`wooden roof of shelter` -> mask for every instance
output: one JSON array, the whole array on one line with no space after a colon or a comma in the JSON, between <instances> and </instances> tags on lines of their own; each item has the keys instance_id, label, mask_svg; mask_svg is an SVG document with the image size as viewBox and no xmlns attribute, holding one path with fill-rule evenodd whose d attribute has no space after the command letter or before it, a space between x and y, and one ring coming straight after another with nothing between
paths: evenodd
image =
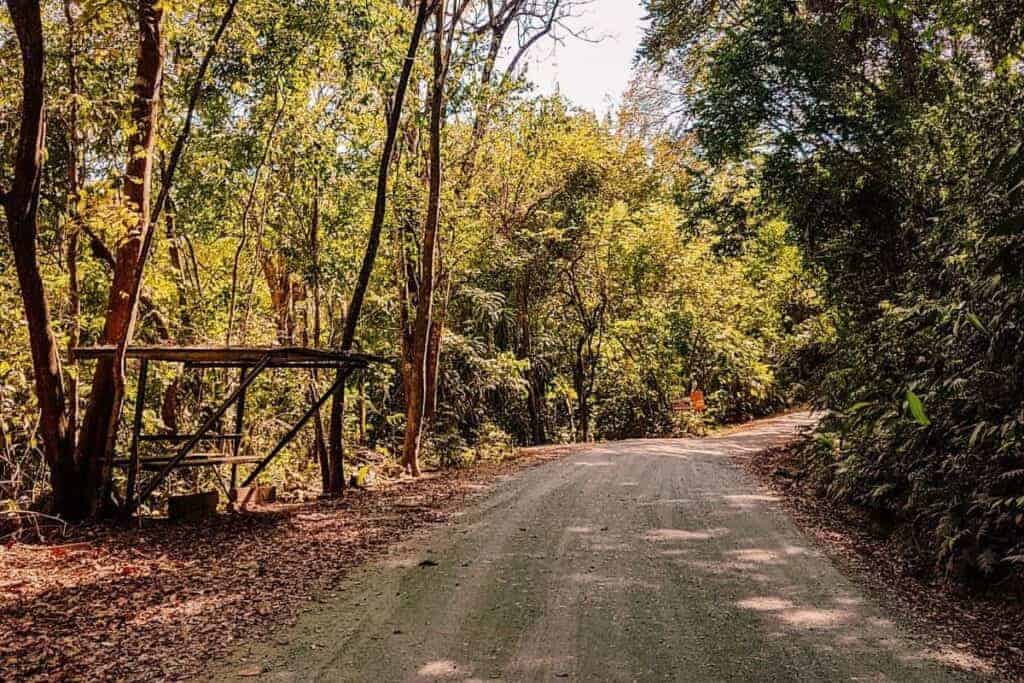
<instances>
[{"instance_id":1,"label":"wooden roof of shelter","mask_svg":"<svg viewBox=\"0 0 1024 683\"><path fill-rule=\"evenodd\" d=\"M140 362L129 458L114 460L114 465L128 466L123 511L130 516L149 498L173 470L193 466L231 464L231 486L235 488L238 464L255 464L242 487L249 486L272 460L277 457L303 427L331 397L343 392L345 382L353 370L365 368L372 363L391 363L389 359L368 354L298 347L272 346L265 347L163 346L127 346L126 357ZM195 432L188 434L142 434L143 415L149 361L180 363L195 367L233 367L241 369L238 384L227 397L220 401ZM239 446L242 440L246 390L266 368L312 368L336 370L332 384L326 392L319 393L300 418L264 457L239 457ZM71 356L76 361L113 358L117 349L111 345L72 348ZM139 444L144 441L178 444L173 455L156 458L140 459ZM231 455L196 455L193 450L203 441L227 442L231 444ZM236 406L234 432L226 434L215 432L214 428L232 404ZM156 470L156 474L135 495L139 470Z\"/></svg>"},{"instance_id":2,"label":"wooden roof of shelter","mask_svg":"<svg viewBox=\"0 0 1024 683\"><path fill-rule=\"evenodd\" d=\"M163 345L159 346L128 346L126 353L127 358L163 362L178 362L194 366L225 367L245 367L254 366L268 359L265 367L350 368L365 367L371 363L392 363L388 358L367 354L300 347L272 346L260 347L178 346ZM117 348L112 345L76 347L71 353L72 358L77 361L98 359L113 356Z\"/></svg>"}]
</instances>

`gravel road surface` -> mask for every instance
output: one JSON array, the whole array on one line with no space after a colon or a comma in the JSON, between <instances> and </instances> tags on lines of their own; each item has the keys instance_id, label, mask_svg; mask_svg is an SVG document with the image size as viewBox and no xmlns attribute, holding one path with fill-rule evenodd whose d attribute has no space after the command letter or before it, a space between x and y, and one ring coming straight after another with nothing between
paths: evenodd
<instances>
[{"instance_id":1,"label":"gravel road surface","mask_svg":"<svg viewBox=\"0 0 1024 683\"><path fill-rule=\"evenodd\" d=\"M436 680L575 681L914 681L976 680L957 652L930 646L926 639L909 632L853 585L802 535L768 493L758 487L732 461L732 456L783 444L813 420L799 413L757 422L710 438L629 441L596 445L504 480L445 526L399 547L384 560L360 569L338 591L269 643L253 644L213 680L308 681L432 681Z\"/></svg>"}]
</instances>

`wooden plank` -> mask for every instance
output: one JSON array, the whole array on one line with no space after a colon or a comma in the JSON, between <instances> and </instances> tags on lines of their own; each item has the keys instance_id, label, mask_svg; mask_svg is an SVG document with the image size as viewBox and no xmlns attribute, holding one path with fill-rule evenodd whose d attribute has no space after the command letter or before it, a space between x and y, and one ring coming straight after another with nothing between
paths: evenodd
<instances>
[{"instance_id":1,"label":"wooden plank","mask_svg":"<svg viewBox=\"0 0 1024 683\"><path fill-rule=\"evenodd\" d=\"M129 459L129 467L127 477L124 508L126 510L131 509L134 504L135 491L139 464L139 445L141 432L148 372L148 360L142 359L140 364L134 413Z\"/></svg>"},{"instance_id":2,"label":"wooden plank","mask_svg":"<svg viewBox=\"0 0 1024 683\"><path fill-rule=\"evenodd\" d=\"M255 456L243 456L235 457L228 455L191 455L178 462L177 467L194 467L203 465L224 464L251 464L260 462L262 458ZM139 461L139 466L150 471L155 467L164 467L172 460L171 456L146 458ZM128 467L131 463L131 459L116 459L112 464L116 467Z\"/></svg>"},{"instance_id":3,"label":"wooden plank","mask_svg":"<svg viewBox=\"0 0 1024 683\"><path fill-rule=\"evenodd\" d=\"M240 395L236 406L234 430L238 435L242 434L244 426L244 415L246 399L246 393L244 390ZM232 464L230 476L230 484L232 490L237 486L238 474L238 468L237 464ZM241 439L231 442L232 453L232 457L238 458L241 444ZM244 370L241 370L239 377L240 383L244 378Z\"/></svg>"},{"instance_id":4,"label":"wooden plank","mask_svg":"<svg viewBox=\"0 0 1024 683\"><path fill-rule=\"evenodd\" d=\"M241 457L235 458L228 456L223 457L209 458L186 458L180 462L175 464L175 468L187 468L228 464L234 465L243 464L254 464L260 462L260 458L254 457ZM170 460L163 460L150 462L144 461L141 466L144 470L151 471L161 469L167 466Z\"/></svg>"},{"instance_id":5,"label":"wooden plank","mask_svg":"<svg viewBox=\"0 0 1024 683\"><path fill-rule=\"evenodd\" d=\"M194 434L151 434L149 435L140 435L139 439L143 442L162 442L179 443L187 441L195 436ZM200 441L235 441L240 440L242 435L237 433L230 433L226 434L208 434L201 437Z\"/></svg>"},{"instance_id":6,"label":"wooden plank","mask_svg":"<svg viewBox=\"0 0 1024 683\"><path fill-rule=\"evenodd\" d=\"M391 363L389 359L375 355L300 347L227 347L205 346L128 346L125 357L156 361L223 366L253 366L267 359L270 367L298 366L305 367L333 367L339 365L375 363ZM77 361L112 357L117 349L112 345L98 345L72 349L71 356Z\"/></svg>"}]
</instances>

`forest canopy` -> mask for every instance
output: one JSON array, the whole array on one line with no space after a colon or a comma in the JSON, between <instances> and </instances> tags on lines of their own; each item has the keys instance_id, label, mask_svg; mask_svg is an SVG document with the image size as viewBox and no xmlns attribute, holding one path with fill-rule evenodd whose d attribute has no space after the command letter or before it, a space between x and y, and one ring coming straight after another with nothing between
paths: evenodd
<instances>
[{"instance_id":1,"label":"forest canopy","mask_svg":"<svg viewBox=\"0 0 1024 683\"><path fill-rule=\"evenodd\" d=\"M647 26L628 93L603 117L531 85L531 54L554 43L586 39L585 0L375 0L345 2L9 0L0 22L0 179L7 234L0 246L0 493L14 509L47 508L69 519L104 513L125 475L111 465L128 444L124 419L139 373L124 357L129 345L301 346L373 354L388 361L352 375L271 470L290 489L340 494L354 472L466 465L521 445L687 434L810 401L825 415L802 451L802 472L825 494L907 527L948 577L1019 573L1024 560L1024 281L1022 11L1012 2L876 0L646 0ZM152 371L153 398L139 414L146 432L183 435L210 415L210 400L238 382L229 372L162 366ZM252 386L242 452L261 452L335 380L328 372L277 373ZM109 360L73 363L71 348L102 344L114 349ZM196 486L208 473L173 478L165 492Z\"/></svg>"},{"instance_id":2,"label":"forest canopy","mask_svg":"<svg viewBox=\"0 0 1024 683\"><path fill-rule=\"evenodd\" d=\"M343 467L400 460L416 473L421 456L436 465L455 466L520 445L681 434L774 411L809 396L807 367L835 333L818 270L803 257L788 209L770 198L762 179L775 166L764 156L727 162L698 137L650 124L644 99L632 96L604 118L536 90L527 79L530 52L551 41L584 38L583 0L288 2L115 2L10 0L0 22L0 177L9 238L0 243L0 494L18 508L45 507L72 519L102 512L125 475L110 465L128 447L124 407L132 404L138 369L121 356L127 345L304 346L368 352L397 361L362 372L288 449L271 474L298 489L317 481L336 494L348 483ZM223 372L163 365L152 368L142 427L151 434L186 434L208 415L210 401L237 381ZM323 373L275 374L250 389L243 451L263 451L332 379ZM119 351L111 362L72 362L71 347L111 344ZM706 396L707 413L678 410L694 389ZM189 472L173 480L168 490L189 489L208 474Z\"/></svg>"}]
</instances>

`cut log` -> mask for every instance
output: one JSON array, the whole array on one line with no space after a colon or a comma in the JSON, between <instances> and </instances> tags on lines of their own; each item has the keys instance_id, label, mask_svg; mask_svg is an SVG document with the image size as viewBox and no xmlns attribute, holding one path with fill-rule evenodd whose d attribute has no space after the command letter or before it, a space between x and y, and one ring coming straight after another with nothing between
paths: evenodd
<instances>
[{"instance_id":1,"label":"cut log","mask_svg":"<svg viewBox=\"0 0 1024 683\"><path fill-rule=\"evenodd\" d=\"M233 504L236 509L243 509L248 506L272 503L276 501L276 487L268 485L257 485L232 489L229 493L229 499Z\"/></svg>"},{"instance_id":2,"label":"cut log","mask_svg":"<svg viewBox=\"0 0 1024 683\"><path fill-rule=\"evenodd\" d=\"M219 498L216 490L170 497L168 501L168 518L173 521L193 521L205 518L216 514Z\"/></svg>"}]
</instances>

